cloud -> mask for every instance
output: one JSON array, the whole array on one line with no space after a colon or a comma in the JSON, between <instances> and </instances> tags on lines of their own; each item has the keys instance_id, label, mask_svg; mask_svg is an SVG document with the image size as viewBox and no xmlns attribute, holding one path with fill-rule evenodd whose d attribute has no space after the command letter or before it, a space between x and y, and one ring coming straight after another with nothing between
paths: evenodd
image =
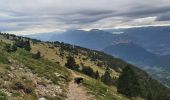
<instances>
[{"instance_id":1,"label":"cloud","mask_svg":"<svg viewBox=\"0 0 170 100\"><path fill-rule=\"evenodd\" d=\"M0 0L0 31L13 32L35 33L39 33L39 31L61 31L71 29L77 29L100 28L110 28L117 27L125 25L126 26L134 26L149 25L169 23L170 15L169 10L170 12L170 1L168 0L125 0L124 1L118 0L61 0L26 0L28 1L22 0ZM164 21L164 23L161 22Z\"/></svg>"},{"instance_id":2,"label":"cloud","mask_svg":"<svg viewBox=\"0 0 170 100\"><path fill-rule=\"evenodd\" d=\"M159 21L170 21L170 11L164 14L162 14L159 16L158 17L156 20Z\"/></svg>"}]
</instances>

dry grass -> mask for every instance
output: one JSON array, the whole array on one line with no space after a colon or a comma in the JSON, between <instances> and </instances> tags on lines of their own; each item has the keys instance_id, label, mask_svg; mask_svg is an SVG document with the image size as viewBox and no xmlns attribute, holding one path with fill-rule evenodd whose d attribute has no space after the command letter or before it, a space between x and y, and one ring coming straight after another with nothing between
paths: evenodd
<instances>
[{"instance_id":1,"label":"dry grass","mask_svg":"<svg viewBox=\"0 0 170 100\"><path fill-rule=\"evenodd\" d=\"M62 57L58 54L60 54L59 49L59 47L53 47L52 45L44 43L39 43L37 44L33 44L32 47L32 53L34 53L38 51L40 51L42 56L49 60L54 62L58 62L63 66L65 66L66 60L67 60L68 52L64 52L64 56ZM83 58L87 58L87 56L83 56L85 55L79 53L77 57L76 55L75 58L76 63L80 65L80 67L82 63L84 65L82 66L87 66L91 67L94 71L98 71L100 75L104 74L105 70L103 65L103 67L99 66L98 67L95 61L90 61L89 59L85 60L83 60ZM115 72L117 71L111 70L111 76L116 77L120 76L119 75L119 73ZM49 48L52 47L54 48ZM101 62L100 60L99 62Z\"/></svg>"}]
</instances>

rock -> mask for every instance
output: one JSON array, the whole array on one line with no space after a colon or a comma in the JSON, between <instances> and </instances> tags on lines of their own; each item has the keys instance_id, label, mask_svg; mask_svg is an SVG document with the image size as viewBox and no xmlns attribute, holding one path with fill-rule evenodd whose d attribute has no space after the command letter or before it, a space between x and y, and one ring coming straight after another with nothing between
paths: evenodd
<instances>
[{"instance_id":1,"label":"rock","mask_svg":"<svg viewBox=\"0 0 170 100\"><path fill-rule=\"evenodd\" d=\"M15 70L15 67L11 66L10 67L11 70Z\"/></svg>"},{"instance_id":2,"label":"rock","mask_svg":"<svg viewBox=\"0 0 170 100\"><path fill-rule=\"evenodd\" d=\"M42 97L37 100L48 100L46 98Z\"/></svg>"},{"instance_id":3,"label":"rock","mask_svg":"<svg viewBox=\"0 0 170 100\"><path fill-rule=\"evenodd\" d=\"M58 73L54 73L57 77L62 76Z\"/></svg>"}]
</instances>

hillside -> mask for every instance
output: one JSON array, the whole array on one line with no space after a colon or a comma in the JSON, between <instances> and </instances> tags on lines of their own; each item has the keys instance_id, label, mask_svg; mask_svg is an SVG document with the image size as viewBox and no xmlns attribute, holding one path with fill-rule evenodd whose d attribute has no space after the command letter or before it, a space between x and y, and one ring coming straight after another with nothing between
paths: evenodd
<instances>
[{"instance_id":1,"label":"hillside","mask_svg":"<svg viewBox=\"0 0 170 100\"><path fill-rule=\"evenodd\" d=\"M50 33L42 34L28 35L28 37L33 37L31 38L39 39L45 41L58 41L77 45L83 47L90 48L88 49L100 50L100 51L109 47L112 45L122 43L127 43L132 42L130 43L135 43L135 47L134 45L131 49L131 45L129 45L125 46L130 49L128 52L124 52L118 53L122 56L118 56L122 59L126 60L127 62L135 64L146 71L156 79L160 80L161 82L170 86L170 81L169 77L170 67L169 68L170 63L169 62L170 58L168 57L169 51L169 47L170 42L168 37L169 37L170 28L167 26L164 26L160 27L145 27L139 28L119 29L113 29L103 30L105 31L94 29L89 31L77 30L68 31L61 34ZM116 54L112 51L108 51L110 52L105 52L108 53ZM117 47L117 51L121 51L123 49L118 50L118 48ZM115 33L119 33L120 34L115 34ZM46 38L42 38L42 36L44 37Z\"/></svg>"},{"instance_id":2,"label":"hillside","mask_svg":"<svg viewBox=\"0 0 170 100\"><path fill-rule=\"evenodd\" d=\"M44 42L27 38L15 36L16 35L1 34L1 43L0 47L1 55L0 60L1 64L0 71L2 76L0 78L1 79L0 90L1 91L0 96L4 100L8 99L11 100L36 100L39 98L45 98L48 100L62 100L67 98L69 100L72 95L78 100L81 98L77 96L77 93L71 93L74 92L81 91L79 94L87 99L90 97L90 99L105 100L128 100L132 98L136 100L147 99L151 93L151 98L155 99L160 98L165 100L169 100L169 89L161 84L157 81L153 80L147 73L132 65L127 63L122 60L106 54L105 53L88 49L77 46L62 43L58 42ZM123 77L124 68L129 68L133 73L127 74L133 78L125 81L133 85L120 85L119 82L121 80L124 84L124 81L119 78L119 76ZM72 81L77 77L83 77L84 79L82 86L78 87ZM119 91L123 88L127 87L134 91L127 91L131 94L126 94L126 91ZM134 85L140 88L140 94L135 94L135 88L137 88L132 86ZM136 77L135 81L139 84L129 81L135 78L132 77ZM117 85L122 86L117 89Z\"/></svg>"},{"instance_id":3,"label":"hillside","mask_svg":"<svg viewBox=\"0 0 170 100\"><path fill-rule=\"evenodd\" d=\"M117 43L119 44L112 45L107 47L102 50L103 51L114 56L121 58L127 61L132 62L137 65L141 66L145 66L149 65L151 66L155 66L155 63L158 62L157 59L158 57L155 55L147 51L141 47L133 43Z\"/></svg>"},{"instance_id":4,"label":"hillside","mask_svg":"<svg viewBox=\"0 0 170 100\"><path fill-rule=\"evenodd\" d=\"M156 79L161 80L161 82L169 86L170 82L169 78L168 77L170 76L169 72L169 68L164 65L167 65L168 67L170 58L163 56L159 56L152 53L133 43L119 43L107 47L102 50L103 51L106 53L122 59L135 65L145 70L151 74L151 76L155 78Z\"/></svg>"}]
</instances>

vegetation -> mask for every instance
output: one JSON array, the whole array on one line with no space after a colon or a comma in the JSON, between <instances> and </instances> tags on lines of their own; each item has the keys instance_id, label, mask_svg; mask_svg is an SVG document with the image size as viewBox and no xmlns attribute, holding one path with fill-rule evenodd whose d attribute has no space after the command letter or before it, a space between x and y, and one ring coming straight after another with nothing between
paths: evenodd
<instances>
[{"instance_id":1,"label":"vegetation","mask_svg":"<svg viewBox=\"0 0 170 100\"><path fill-rule=\"evenodd\" d=\"M123 71L118 80L118 92L119 92L129 97L142 97L146 99L155 100L169 100L170 96L170 90L157 81L154 80L149 77L148 76L146 73L140 70L129 66L128 66L124 68ZM137 71L138 70L138 73Z\"/></svg>"},{"instance_id":2,"label":"vegetation","mask_svg":"<svg viewBox=\"0 0 170 100\"><path fill-rule=\"evenodd\" d=\"M31 49L31 45L29 40L18 39L18 41L17 39L15 45L18 47L23 48L28 51L32 50Z\"/></svg>"},{"instance_id":3,"label":"vegetation","mask_svg":"<svg viewBox=\"0 0 170 100\"><path fill-rule=\"evenodd\" d=\"M98 80L91 79L89 80L85 80L83 84L84 84L85 88L86 86L87 88L88 89L90 94L93 94L96 98L98 100L127 100L129 99L125 97L120 94L119 95L116 91L116 87L112 86L108 86L104 84L100 81Z\"/></svg>"},{"instance_id":4,"label":"vegetation","mask_svg":"<svg viewBox=\"0 0 170 100\"><path fill-rule=\"evenodd\" d=\"M14 44L6 44L6 47L5 48L7 52L15 52L17 50L17 46Z\"/></svg>"},{"instance_id":5,"label":"vegetation","mask_svg":"<svg viewBox=\"0 0 170 100\"><path fill-rule=\"evenodd\" d=\"M98 71L96 71L94 77L96 79L100 79L100 76Z\"/></svg>"},{"instance_id":6,"label":"vegetation","mask_svg":"<svg viewBox=\"0 0 170 100\"><path fill-rule=\"evenodd\" d=\"M141 96L140 93L141 95L141 91L139 81L136 79L138 78L136 74L135 76L135 73L131 67L129 66L128 66L124 68L122 73L120 77L119 76L118 85L118 92L119 92L126 95L127 96L132 97L136 97Z\"/></svg>"},{"instance_id":7,"label":"vegetation","mask_svg":"<svg viewBox=\"0 0 170 100\"><path fill-rule=\"evenodd\" d=\"M68 68L74 70L79 71L79 67L76 63L74 57L69 56L67 59L67 63L64 65Z\"/></svg>"},{"instance_id":8,"label":"vegetation","mask_svg":"<svg viewBox=\"0 0 170 100\"><path fill-rule=\"evenodd\" d=\"M112 79L110 74L109 69L106 69L105 73L104 74L101 78L102 82L103 82L107 85L112 85Z\"/></svg>"},{"instance_id":9,"label":"vegetation","mask_svg":"<svg viewBox=\"0 0 170 100\"><path fill-rule=\"evenodd\" d=\"M32 40L28 38L13 36L14 35L5 34L4 37L7 38L8 42L0 42L0 64L7 67L0 67L1 74L2 80L6 81L11 82L12 86L10 85L5 86L1 86L1 88L10 89L6 91L12 91L15 96L20 95L18 96L27 95L33 100L37 99L35 95L37 91L35 91L36 85L35 87L34 81L40 86L48 87L48 85L61 86L63 92L67 93L66 87L71 78L71 75L67 68L68 68L81 73L85 77L83 85L86 87L90 94L93 94L97 100L128 100L128 98L136 98L141 97L150 100L169 100L170 96L170 90L158 82L149 77L147 73L121 60L108 55L104 53L84 48L67 44L56 42L53 43L49 42L41 42L37 40ZM33 45L38 46L37 42L38 43L47 47L47 51L42 51L43 48L38 48L37 52L32 52ZM54 51L58 58L54 59L49 59L50 57L45 53L49 50ZM57 94L57 98L65 98L65 94ZM5 98L6 100L6 95L0 93L0 99ZM34 80L28 80L29 76L34 76L33 78ZM114 78L114 71L118 73L116 78ZM47 81L37 82L41 78ZM87 67L84 63L85 62L91 63ZM27 77L23 76L26 73L30 73ZM117 77L119 78L116 86L114 83L117 81ZM55 98L48 96L46 96L51 99ZM62 62L65 67L62 67ZM23 96L22 99L26 97L27 96ZM98 67L92 67L93 65ZM125 95L126 97L122 96Z\"/></svg>"},{"instance_id":10,"label":"vegetation","mask_svg":"<svg viewBox=\"0 0 170 100\"><path fill-rule=\"evenodd\" d=\"M31 53L26 51L22 49L19 49L16 53L11 56L15 59L16 59L21 62L27 66L31 69L33 73L37 73L38 75L42 77L46 77L46 78L51 80L56 84L58 84L58 80L59 80L57 76L56 77L55 73L60 73L61 75L65 73L65 76L64 76L67 82L68 80L69 82L69 77L70 75L68 71L63 66L63 68L59 65L55 63L53 63L49 61L46 59L41 59L37 60L32 58L32 54Z\"/></svg>"},{"instance_id":11,"label":"vegetation","mask_svg":"<svg viewBox=\"0 0 170 100\"><path fill-rule=\"evenodd\" d=\"M40 51L37 51L37 53L33 54L32 55L32 56L34 59L38 59L42 56L41 55Z\"/></svg>"},{"instance_id":12,"label":"vegetation","mask_svg":"<svg viewBox=\"0 0 170 100\"><path fill-rule=\"evenodd\" d=\"M7 100L7 97L4 93L0 92L0 100Z\"/></svg>"},{"instance_id":13,"label":"vegetation","mask_svg":"<svg viewBox=\"0 0 170 100\"><path fill-rule=\"evenodd\" d=\"M2 50L0 50L0 63L8 64L6 63L8 63L8 59L7 56L6 56L4 51Z\"/></svg>"},{"instance_id":14,"label":"vegetation","mask_svg":"<svg viewBox=\"0 0 170 100\"><path fill-rule=\"evenodd\" d=\"M89 76L93 78L95 78L95 73L91 67L83 67L82 69L82 73L84 73L84 74Z\"/></svg>"}]
</instances>

